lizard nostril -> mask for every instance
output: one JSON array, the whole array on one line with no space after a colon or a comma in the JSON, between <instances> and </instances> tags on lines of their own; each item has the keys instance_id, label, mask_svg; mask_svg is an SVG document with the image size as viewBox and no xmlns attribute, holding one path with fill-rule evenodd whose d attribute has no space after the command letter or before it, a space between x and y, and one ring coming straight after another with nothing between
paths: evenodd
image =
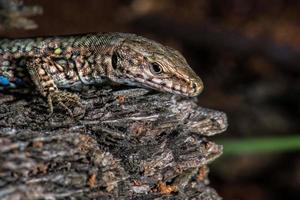
<instances>
[{"instance_id":1,"label":"lizard nostril","mask_svg":"<svg viewBox=\"0 0 300 200\"><path fill-rule=\"evenodd\" d=\"M197 84L196 83L192 83L192 87L195 91L197 88Z\"/></svg>"},{"instance_id":2,"label":"lizard nostril","mask_svg":"<svg viewBox=\"0 0 300 200\"><path fill-rule=\"evenodd\" d=\"M192 92L192 96L196 96L200 94L202 92L203 88L202 82L193 82L192 84L191 82Z\"/></svg>"}]
</instances>

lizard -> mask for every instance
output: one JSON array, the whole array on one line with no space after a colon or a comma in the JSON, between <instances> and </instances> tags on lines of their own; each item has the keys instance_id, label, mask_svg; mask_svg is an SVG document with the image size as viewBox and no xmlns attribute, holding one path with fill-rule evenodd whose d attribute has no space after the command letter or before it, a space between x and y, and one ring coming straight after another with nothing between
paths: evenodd
<instances>
[{"instance_id":1,"label":"lizard","mask_svg":"<svg viewBox=\"0 0 300 200\"><path fill-rule=\"evenodd\" d=\"M74 104L81 105L79 96L64 89L79 88L84 85L103 84L101 83L109 82L153 89L159 91L172 93L190 97L199 95L203 89L203 83L199 76L193 71L181 53L174 49L144 37L128 33L91 33L73 36L59 36L15 39L8 38L0 39L0 91L9 90L13 88L25 88L33 85L43 97L47 99L49 109L51 115L53 112L53 103L58 104L64 108L71 114L69 106Z\"/></svg>"}]
</instances>

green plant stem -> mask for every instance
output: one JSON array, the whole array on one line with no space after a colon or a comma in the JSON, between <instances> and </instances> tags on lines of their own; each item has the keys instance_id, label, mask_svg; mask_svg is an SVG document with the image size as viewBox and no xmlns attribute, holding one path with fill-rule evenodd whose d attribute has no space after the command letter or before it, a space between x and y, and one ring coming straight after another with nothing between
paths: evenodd
<instances>
[{"instance_id":1,"label":"green plant stem","mask_svg":"<svg viewBox=\"0 0 300 200\"><path fill-rule=\"evenodd\" d=\"M255 153L269 153L278 152L295 151L299 151L300 149L300 136L290 136L288 137L281 137L273 138L275 137L265 138L251 138L240 140L242 139L226 139L218 140L217 142L218 144L222 144L224 147L224 155L242 154Z\"/></svg>"}]
</instances>

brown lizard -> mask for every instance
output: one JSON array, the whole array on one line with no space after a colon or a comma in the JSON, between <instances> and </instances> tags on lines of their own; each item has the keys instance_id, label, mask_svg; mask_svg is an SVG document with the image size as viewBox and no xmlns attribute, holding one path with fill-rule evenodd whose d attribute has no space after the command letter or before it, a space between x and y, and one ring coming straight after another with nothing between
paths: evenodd
<instances>
[{"instance_id":1,"label":"brown lizard","mask_svg":"<svg viewBox=\"0 0 300 200\"><path fill-rule=\"evenodd\" d=\"M26 87L33 84L38 90L42 96L46 97L50 108L50 113L53 113L53 103L58 103L71 113L70 109L68 108L70 104L80 104L80 99L76 94L61 90L64 88L78 88L83 85L100 84L109 81L122 84L155 89L159 91L172 93L187 96L195 96L202 92L203 84L201 80L189 66L184 57L176 50L140 36L132 34L118 33L99 33L97 34L89 34L77 36L68 36L25 39L4 39L0 40L0 90L8 90L12 88L17 88Z\"/></svg>"}]
</instances>

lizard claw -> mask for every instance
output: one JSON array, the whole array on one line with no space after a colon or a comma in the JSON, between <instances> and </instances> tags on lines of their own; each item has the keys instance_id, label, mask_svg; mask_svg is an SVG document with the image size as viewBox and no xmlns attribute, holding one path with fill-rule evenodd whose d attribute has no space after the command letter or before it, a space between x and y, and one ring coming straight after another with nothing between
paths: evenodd
<instances>
[{"instance_id":1,"label":"lizard claw","mask_svg":"<svg viewBox=\"0 0 300 200\"><path fill-rule=\"evenodd\" d=\"M80 103L80 99L78 95L69 92L61 91L56 91L51 93L50 93L47 98L50 112L49 115L51 117L53 113L53 103L57 103L59 105L65 110L68 112L71 117L74 117L74 114L70 107L78 106L82 108L84 108L84 106ZM77 114L79 113L75 113L75 116L79 115Z\"/></svg>"}]
</instances>

